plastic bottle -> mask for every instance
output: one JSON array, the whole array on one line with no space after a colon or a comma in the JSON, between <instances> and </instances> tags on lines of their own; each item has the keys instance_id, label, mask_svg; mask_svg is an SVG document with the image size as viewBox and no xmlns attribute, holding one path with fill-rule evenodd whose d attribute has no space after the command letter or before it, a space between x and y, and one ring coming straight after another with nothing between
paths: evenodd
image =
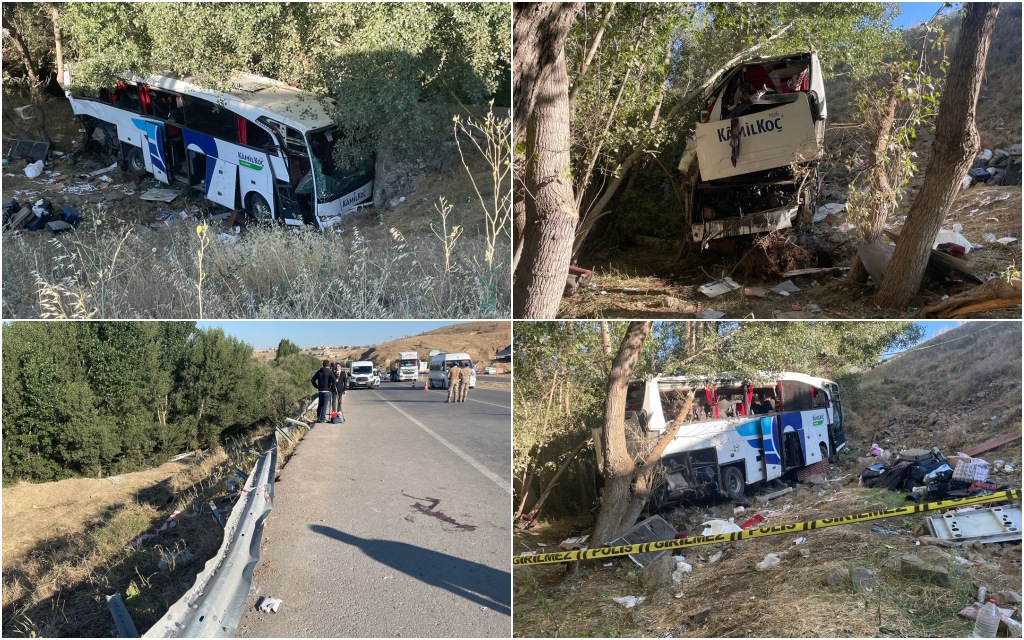
<instances>
[{"instance_id":1,"label":"plastic bottle","mask_svg":"<svg viewBox=\"0 0 1024 640\"><path fill-rule=\"evenodd\" d=\"M969 637L976 638L991 638L995 637L998 630L1000 620L1000 616L994 599L990 599L986 604L979 609L973 630Z\"/></svg>"}]
</instances>

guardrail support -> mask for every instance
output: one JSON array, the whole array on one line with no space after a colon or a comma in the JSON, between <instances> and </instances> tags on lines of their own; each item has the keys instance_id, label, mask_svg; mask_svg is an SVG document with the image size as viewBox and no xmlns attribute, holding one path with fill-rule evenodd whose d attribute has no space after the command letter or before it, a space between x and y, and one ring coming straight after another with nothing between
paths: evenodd
<instances>
[{"instance_id":1,"label":"guardrail support","mask_svg":"<svg viewBox=\"0 0 1024 640\"><path fill-rule=\"evenodd\" d=\"M212 499L209 503L209 506L213 515L223 529L225 525L225 520L221 512Z\"/></svg>"},{"instance_id":2,"label":"guardrail support","mask_svg":"<svg viewBox=\"0 0 1024 640\"><path fill-rule=\"evenodd\" d=\"M139 638L140 635L136 628L133 620L128 612L121 594L119 592L107 597L108 606L113 617L120 638Z\"/></svg>"},{"instance_id":3,"label":"guardrail support","mask_svg":"<svg viewBox=\"0 0 1024 640\"><path fill-rule=\"evenodd\" d=\"M243 470L238 467L235 467L234 471L236 475L237 475L243 479L243 481L247 481L248 479L248 474L246 474Z\"/></svg>"},{"instance_id":4,"label":"guardrail support","mask_svg":"<svg viewBox=\"0 0 1024 640\"><path fill-rule=\"evenodd\" d=\"M290 418L286 418L286 421L290 423L306 429L312 428L309 424L301 421Z\"/></svg>"},{"instance_id":5,"label":"guardrail support","mask_svg":"<svg viewBox=\"0 0 1024 640\"><path fill-rule=\"evenodd\" d=\"M293 444L293 442L291 438L286 434L282 430L280 427L276 428L277 433L278 433L283 437L291 444Z\"/></svg>"}]
</instances>

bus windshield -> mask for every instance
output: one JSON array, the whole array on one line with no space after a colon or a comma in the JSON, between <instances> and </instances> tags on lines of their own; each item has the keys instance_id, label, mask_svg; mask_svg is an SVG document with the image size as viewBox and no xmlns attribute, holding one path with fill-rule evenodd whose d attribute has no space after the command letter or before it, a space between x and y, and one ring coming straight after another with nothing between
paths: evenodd
<instances>
[{"instance_id":1,"label":"bus windshield","mask_svg":"<svg viewBox=\"0 0 1024 640\"><path fill-rule=\"evenodd\" d=\"M307 134L312 168L312 172L303 178L296 188L296 194L311 193L312 189L311 181L315 178L317 200L321 202L331 202L355 190L371 178L374 170L374 161L372 156L366 156L356 168L338 167L335 162L333 152L338 139L339 133L336 127L327 127Z\"/></svg>"}]
</instances>

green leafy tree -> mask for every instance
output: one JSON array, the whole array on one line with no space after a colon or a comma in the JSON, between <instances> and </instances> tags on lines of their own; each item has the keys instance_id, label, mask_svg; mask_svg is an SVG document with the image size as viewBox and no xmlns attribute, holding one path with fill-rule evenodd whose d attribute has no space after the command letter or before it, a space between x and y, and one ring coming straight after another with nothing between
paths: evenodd
<instances>
[{"instance_id":1,"label":"green leafy tree","mask_svg":"<svg viewBox=\"0 0 1024 640\"><path fill-rule=\"evenodd\" d=\"M275 356L275 360L280 361L292 355L301 353L301 349L294 343L287 339L281 339L277 348Z\"/></svg>"}]
</instances>

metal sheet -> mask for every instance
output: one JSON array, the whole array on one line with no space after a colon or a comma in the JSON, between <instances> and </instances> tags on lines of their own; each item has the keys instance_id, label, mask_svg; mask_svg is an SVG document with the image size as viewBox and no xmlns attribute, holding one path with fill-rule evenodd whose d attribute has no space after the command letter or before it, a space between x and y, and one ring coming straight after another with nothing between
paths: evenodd
<instances>
[{"instance_id":1,"label":"metal sheet","mask_svg":"<svg viewBox=\"0 0 1024 640\"><path fill-rule=\"evenodd\" d=\"M140 637L133 620L127 609L123 599L120 593L116 593L112 596L107 596L108 606L115 622L119 638L138 638Z\"/></svg>"},{"instance_id":2,"label":"metal sheet","mask_svg":"<svg viewBox=\"0 0 1024 640\"><path fill-rule=\"evenodd\" d=\"M956 542L979 541L983 543L1017 541L1022 540L1022 515L1019 507L1002 506L965 512L928 516L927 521L928 525L935 537Z\"/></svg>"},{"instance_id":3,"label":"metal sheet","mask_svg":"<svg viewBox=\"0 0 1024 640\"><path fill-rule=\"evenodd\" d=\"M25 159L31 162L45 159L49 151L50 143L42 140L38 141L18 139L12 139L9 143L8 159L12 160L21 159Z\"/></svg>"},{"instance_id":4,"label":"metal sheet","mask_svg":"<svg viewBox=\"0 0 1024 640\"><path fill-rule=\"evenodd\" d=\"M637 524L620 537L610 542L610 546L617 546L674 539L677 533L673 526L659 516L653 516ZM668 550L638 554L634 554L629 556L634 562L643 567L672 552Z\"/></svg>"}]
</instances>

